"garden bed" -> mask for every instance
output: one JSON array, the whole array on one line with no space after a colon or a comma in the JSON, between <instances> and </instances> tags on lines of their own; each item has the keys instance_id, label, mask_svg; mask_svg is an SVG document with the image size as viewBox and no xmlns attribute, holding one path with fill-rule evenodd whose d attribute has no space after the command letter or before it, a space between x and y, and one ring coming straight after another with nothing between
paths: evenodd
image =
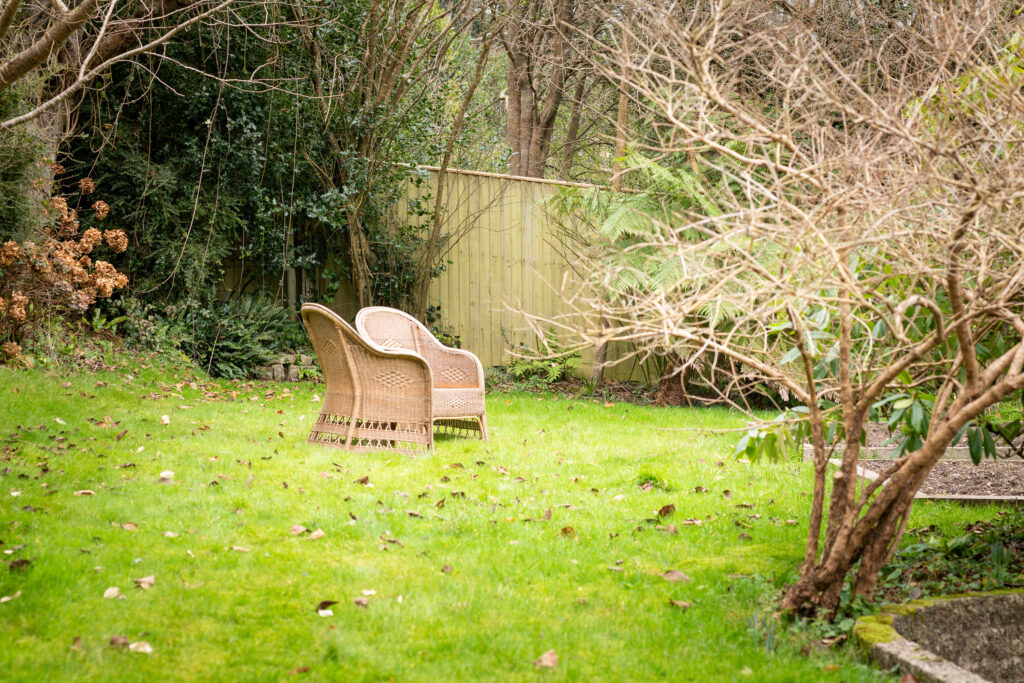
<instances>
[{"instance_id":1,"label":"garden bed","mask_svg":"<svg viewBox=\"0 0 1024 683\"><path fill-rule=\"evenodd\" d=\"M1016 459L1001 461L983 461L977 465L968 460L940 460L934 467L919 492L926 495L995 496L1017 496L1024 497L1024 460ZM864 469L880 474L893 464L888 460L862 460L859 465Z\"/></svg>"}]
</instances>

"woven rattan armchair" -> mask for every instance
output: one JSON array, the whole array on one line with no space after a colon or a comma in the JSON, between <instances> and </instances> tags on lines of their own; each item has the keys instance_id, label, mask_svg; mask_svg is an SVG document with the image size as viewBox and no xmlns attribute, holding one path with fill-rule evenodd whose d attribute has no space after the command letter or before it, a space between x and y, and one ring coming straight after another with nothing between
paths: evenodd
<instances>
[{"instance_id":1,"label":"woven rattan armchair","mask_svg":"<svg viewBox=\"0 0 1024 683\"><path fill-rule=\"evenodd\" d=\"M368 343L349 325L328 308L317 304L303 304L301 315L319 360L327 386L321 411L308 438L309 442L330 445L358 452L386 449L412 453L432 450L433 441L432 408L433 386L430 367L421 355L398 350L382 350Z\"/></svg>"},{"instance_id":2,"label":"woven rattan armchair","mask_svg":"<svg viewBox=\"0 0 1024 683\"><path fill-rule=\"evenodd\" d=\"M355 322L356 327L362 337L380 350L401 350L421 356L430 367L433 382L432 419L440 432L466 436L477 436L484 440L488 440L486 423L483 368L478 358L469 351L447 347L437 340L429 330L413 317L399 310L385 307L368 307L358 311Z\"/></svg>"}]
</instances>

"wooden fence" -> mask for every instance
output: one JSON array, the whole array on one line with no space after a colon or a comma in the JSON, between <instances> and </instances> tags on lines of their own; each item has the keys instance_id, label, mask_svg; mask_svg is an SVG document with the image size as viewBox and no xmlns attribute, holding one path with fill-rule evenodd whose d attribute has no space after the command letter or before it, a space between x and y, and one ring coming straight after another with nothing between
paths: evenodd
<instances>
[{"instance_id":1,"label":"wooden fence","mask_svg":"<svg viewBox=\"0 0 1024 683\"><path fill-rule=\"evenodd\" d=\"M562 302L550 285L558 286L564 277L573 278L573 273L557 235L557 225L551 218L545 201L563 185L588 186L564 182L449 169L446 174L443 258L449 265L431 286L430 304L440 306L441 322L461 338L462 346L478 355L485 367L505 364L511 359L510 349L522 344L536 348L536 340L517 311L522 310L537 315L553 315L562 309ZM643 380L648 373L636 363L629 361L606 369L608 378ZM438 170L424 169L430 176L418 187L411 186L406 200L436 196ZM627 349L611 348L609 359L621 357ZM584 352L584 370L589 374L591 352ZM406 205L398 206L399 215L406 215Z\"/></svg>"}]
</instances>

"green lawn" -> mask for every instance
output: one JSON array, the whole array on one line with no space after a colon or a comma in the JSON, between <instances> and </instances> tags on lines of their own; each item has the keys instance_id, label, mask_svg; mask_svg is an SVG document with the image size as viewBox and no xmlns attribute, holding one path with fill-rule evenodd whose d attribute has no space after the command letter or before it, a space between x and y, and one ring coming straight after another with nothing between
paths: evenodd
<instances>
[{"instance_id":1,"label":"green lawn","mask_svg":"<svg viewBox=\"0 0 1024 683\"><path fill-rule=\"evenodd\" d=\"M791 578L803 546L811 471L802 463L754 466L729 459L731 437L698 430L742 426L742 418L725 410L653 408L526 394L495 394L487 397L491 441L441 439L434 454L415 459L390 453L358 454L304 443L323 385L213 382L196 374L152 369L64 376L41 370L0 372L0 539L5 567L0 574L0 596L21 595L0 605L0 676L8 680L268 680L304 675L311 680L649 680L852 681L885 678L854 657L850 648L799 654L811 636L778 625L774 647L753 630L750 619L770 620L778 587ZM919 504L910 525L949 528L993 514L992 509ZM151 644L152 654L132 652L109 644L114 635ZM558 654L558 668L537 671L532 662L551 648ZM327 534L319 539L289 533L294 524ZM677 569L692 579L670 582L660 574ZM333 616L319 616L315 607L334 599ZM143 591L133 580L152 575L156 584ZM103 598L110 587L118 587L125 599ZM686 610L670 605L670 599L693 604ZM159 482L164 470L173 471L173 482Z\"/></svg>"}]
</instances>

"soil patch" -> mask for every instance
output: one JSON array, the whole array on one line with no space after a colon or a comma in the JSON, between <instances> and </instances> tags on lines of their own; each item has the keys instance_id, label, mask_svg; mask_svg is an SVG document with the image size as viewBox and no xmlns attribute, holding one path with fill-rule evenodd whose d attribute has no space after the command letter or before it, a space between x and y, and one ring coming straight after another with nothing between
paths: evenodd
<instances>
[{"instance_id":1,"label":"soil patch","mask_svg":"<svg viewBox=\"0 0 1024 683\"><path fill-rule=\"evenodd\" d=\"M976 465L969 461L957 460L942 460L936 464L921 487L920 492L929 495L983 495L1024 496L1024 460L1016 459L1003 461L986 460ZM892 460L864 460L858 463L863 467L879 474L892 465Z\"/></svg>"}]
</instances>

